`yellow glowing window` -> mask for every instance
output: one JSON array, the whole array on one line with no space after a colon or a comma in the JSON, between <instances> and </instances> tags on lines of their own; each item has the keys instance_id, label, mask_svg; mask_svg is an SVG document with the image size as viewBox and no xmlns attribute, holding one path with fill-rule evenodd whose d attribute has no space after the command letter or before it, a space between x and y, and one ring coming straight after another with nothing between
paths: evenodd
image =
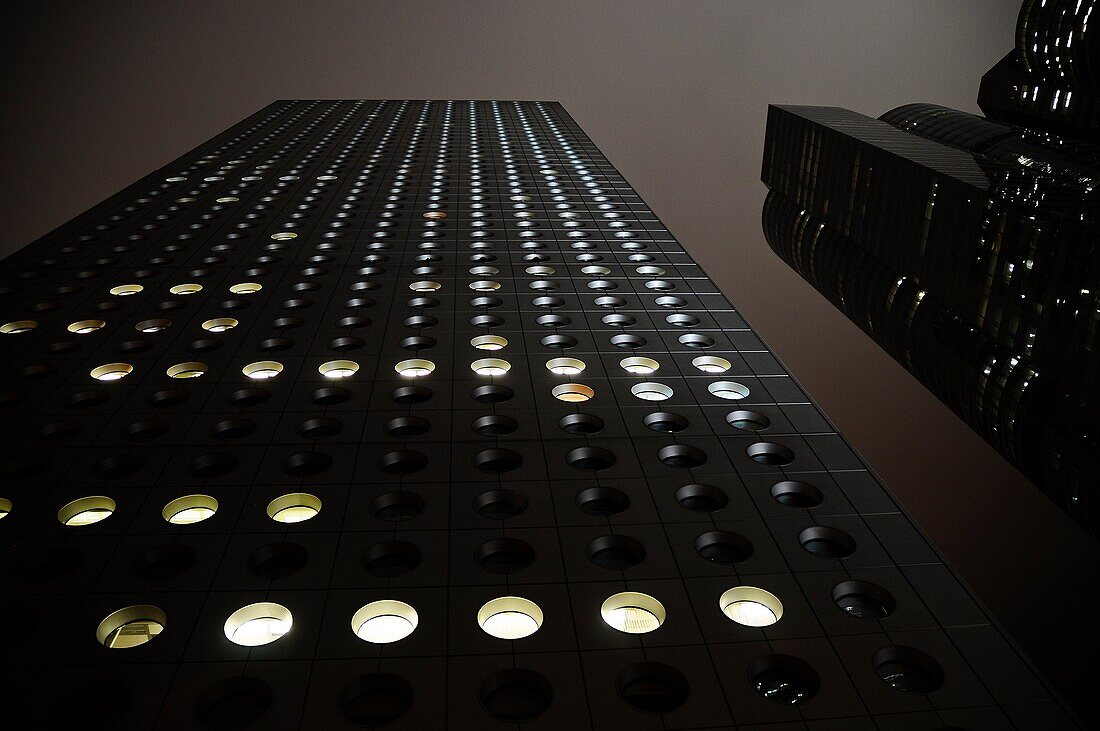
<instances>
[{"instance_id":1,"label":"yellow glowing window","mask_svg":"<svg viewBox=\"0 0 1100 731\"><path fill-rule=\"evenodd\" d=\"M435 370L435 364L431 361L423 359L408 359L400 362L395 365L396 372L403 376L413 378L427 376Z\"/></svg>"},{"instance_id":2,"label":"yellow glowing window","mask_svg":"<svg viewBox=\"0 0 1100 731\"><path fill-rule=\"evenodd\" d=\"M201 327L209 332L220 333L236 327L239 323L235 318L214 318L206 321L202 323Z\"/></svg>"},{"instance_id":3,"label":"yellow glowing window","mask_svg":"<svg viewBox=\"0 0 1100 731\"><path fill-rule=\"evenodd\" d=\"M314 518L320 511L322 506L320 498L308 493L289 493L276 498L267 505L267 514L274 521L284 523L298 523Z\"/></svg>"},{"instance_id":4,"label":"yellow glowing window","mask_svg":"<svg viewBox=\"0 0 1100 731\"><path fill-rule=\"evenodd\" d=\"M738 586L730 589L723 593L719 600L719 606L724 615L738 624L754 627L762 627L771 625L779 621L783 613L782 603L776 596L760 588L749 586Z\"/></svg>"},{"instance_id":5,"label":"yellow glowing window","mask_svg":"<svg viewBox=\"0 0 1100 731\"><path fill-rule=\"evenodd\" d=\"M318 367L318 371L323 375L329 378L337 379L350 377L356 373L359 369L359 365L353 361L347 360L335 360L324 363Z\"/></svg>"},{"instance_id":6,"label":"yellow glowing window","mask_svg":"<svg viewBox=\"0 0 1100 731\"><path fill-rule=\"evenodd\" d=\"M731 363L727 359L716 356L700 356L693 359L692 365L701 371L707 373L722 373L728 371L731 367Z\"/></svg>"},{"instance_id":7,"label":"yellow glowing window","mask_svg":"<svg viewBox=\"0 0 1100 731\"><path fill-rule=\"evenodd\" d=\"M194 494L185 496L172 500L163 507L162 514L163 520L176 525L188 525L204 521L214 516L219 504L216 498L202 494Z\"/></svg>"},{"instance_id":8,"label":"yellow glowing window","mask_svg":"<svg viewBox=\"0 0 1100 731\"><path fill-rule=\"evenodd\" d=\"M92 319L90 320L84 320L71 323L67 328L68 331L77 334L85 334L90 333L102 328L106 325L105 321Z\"/></svg>"},{"instance_id":9,"label":"yellow glowing window","mask_svg":"<svg viewBox=\"0 0 1100 731\"><path fill-rule=\"evenodd\" d=\"M105 496L89 496L72 501L61 508L57 515L59 522L67 526L83 526L93 524L109 518L117 507L114 500Z\"/></svg>"},{"instance_id":10,"label":"yellow glowing window","mask_svg":"<svg viewBox=\"0 0 1100 731\"><path fill-rule=\"evenodd\" d=\"M274 240L281 241L292 240L297 238L298 234L293 232L280 232L278 233L272 234L270 238Z\"/></svg>"},{"instance_id":11,"label":"yellow glowing window","mask_svg":"<svg viewBox=\"0 0 1100 731\"><path fill-rule=\"evenodd\" d=\"M546 363L546 368L551 372L557 375L563 375L567 376L576 375L582 372L586 367L583 361L575 358L562 357L549 360Z\"/></svg>"},{"instance_id":12,"label":"yellow glowing window","mask_svg":"<svg viewBox=\"0 0 1100 731\"><path fill-rule=\"evenodd\" d=\"M542 626L544 618L543 612L537 604L525 598L514 596L504 596L492 600L484 604L479 611L477 617L478 624L488 634L499 639L514 640L532 635Z\"/></svg>"},{"instance_id":13,"label":"yellow glowing window","mask_svg":"<svg viewBox=\"0 0 1100 731\"><path fill-rule=\"evenodd\" d=\"M620 366L629 373L637 375L648 375L654 373L659 367L658 362L650 358L644 357L630 357L620 360Z\"/></svg>"},{"instance_id":14,"label":"yellow glowing window","mask_svg":"<svg viewBox=\"0 0 1100 731\"><path fill-rule=\"evenodd\" d=\"M414 608L407 603L395 600L382 600L369 603L355 612L351 621L352 630L360 639L373 644L386 644L398 641L410 635L418 625L418 616Z\"/></svg>"},{"instance_id":15,"label":"yellow glowing window","mask_svg":"<svg viewBox=\"0 0 1100 731\"><path fill-rule=\"evenodd\" d=\"M167 621L165 613L160 608L150 605L134 605L115 611L101 621L96 632L97 640L106 647L113 649L126 649L145 644L156 638L165 628Z\"/></svg>"},{"instance_id":16,"label":"yellow glowing window","mask_svg":"<svg viewBox=\"0 0 1100 731\"><path fill-rule=\"evenodd\" d=\"M249 378L255 380L264 380L273 378L279 374L283 369L282 364L274 361L259 361L248 364L242 369L242 373Z\"/></svg>"},{"instance_id":17,"label":"yellow glowing window","mask_svg":"<svg viewBox=\"0 0 1100 731\"><path fill-rule=\"evenodd\" d=\"M235 284L229 288L230 293L241 295L247 295L256 293L262 290L262 285L254 282L245 282L241 283Z\"/></svg>"},{"instance_id":18,"label":"yellow glowing window","mask_svg":"<svg viewBox=\"0 0 1100 731\"><path fill-rule=\"evenodd\" d=\"M291 630L293 622L292 613L284 606L271 602L261 602L242 607L231 614L227 619L224 626L224 635L235 644L250 647L265 645L277 641Z\"/></svg>"},{"instance_id":19,"label":"yellow glowing window","mask_svg":"<svg viewBox=\"0 0 1100 731\"><path fill-rule=\"evenodd\" d=\"M480 350L495 351L503 349L508 343L507 339L501 336L493 335L481 335L471 339L471 345L475 348Z\"/></svg>"},{"instance_id":20,"label":"yellow glowing window","mask_svg":"<svg viewBox=\"0 0 1100 731\"><path fill-rule=\"evenodd\" d=\"M665 608L656 598L639 592L621 592L606 599L601 606L601 615L607 624L618 631L630 634L641 634L654 631L664 624L666 616Z\"/></svg>"},{"instance_id":21,"label":"yellow glowing window","mask_svg":"<svg viewBox=\"0 0 1100 731\"><path fill-rule=\"evenodd\" d=\"M109 294L117 296L129 296L134 295L143 291L143 286L136 284L126 284L114 287L109 290Z\"/></svg>"},{"instance_id":22,"label":"yellow glowing window","mask_svg":"<svg viewBox=\"0 0 1100 731\"><path fill-rule=\"evenodd\" d=\"M202 285L194 283L188 283L184 284L176 285L169 289L169 293L176 295L189 295L198 293L203 289Z\"/></svg>"},{"instance_id":23,"label":"yellow glowing window","mask_svg":"<svg viewBox=\"0 0 1100 731\"><path fill-rule=\"evenodd\" d=\"M11 512L12 508L12 501L6 498L0 498L0 519L5 518Z\"/></svg>"},{"instance_id":24,"label":"yellow glowing window","mask_svg":"<svg viewBox=\"0 0 1100 731\"><path fill-rule=\"evenodd\" d=\"M0 334L17 334L27 332L37 327L38 323L32 320L25 320L9 322L0 326Z\"/></svg>"},{"instance_id":25,"label":"yellow glowing window","mask_svg":"<svg viewBox=\"0 0 1100 731\"><path fill-rule=\"evenodd\" d=\"M595 394L593 389L583 384L571 383L555 386L552 390L552 395L558 399L567 402L582 402L592 399Z\"/></svg>"},{"instance_id":26,"label":"yellow glowing window","mask_svg":"<svg viewBox=\"0 0 1100 731\"><path fill-rule=\"evenodd\" d=\"M93 369L90 373L91 377L97 380L106 381L115 381L125 377L133 371L133 366L129 364L120 362L118 363L110 363L99 366Z\"/></svg>"},{"instance_id":27,"label":"yellow glowing window","mask_svg":"<svg viewBox=\"0 0 1100 731\"><path fill-rule=\"evenodd\" d=\"M476 373L480 375L495 376L504 375L511 367L509 362L498 358L486 358L473 361L470 368Z\"/></svg>"},{"instance_id":28,"label":"yellow glowing window","mask_svg":"<svg viewBox=\"0 0 1100 731\"><path fill-rule=\"evenodd\" d=\"M198 362L184 362L169 367L166 372L169 377L179 379L195 378L203 375L206 371L207 367L204 363Z\"/></svg>"}]
</instances>

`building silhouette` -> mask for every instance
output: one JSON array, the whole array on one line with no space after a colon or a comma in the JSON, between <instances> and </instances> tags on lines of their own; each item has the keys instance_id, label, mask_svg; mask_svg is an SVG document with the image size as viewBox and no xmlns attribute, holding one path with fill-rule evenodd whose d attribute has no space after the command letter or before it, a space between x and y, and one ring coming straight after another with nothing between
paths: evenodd
<instances>
[{"instance_id":1,"label":"building silhouette","mask_svg":"<svg viewBox=\"0 0 1100 731\"><path fill-rule=\"evenodd\" d=\"M1 348L0 557L5 711L40 728L213 729L470 728L1075 728L1065 708L798 384L560 105L550 101L278 101L0 263ZM891 133L928 148L934 144L882 123Z\"/></svg>"},{"instance_id":2,"label":"building silhouette","mask_svg":"<svg viewBox=\"0 0 1100 731\"><path fill-rule=\"evenodd\" d=\"M1028 128L928 104L909 104L875 118L838 108L771 107L762 178L770 189L763 212L765 234L771 248L1067 512L1094 533L1100 525L1100 457L1100 364L1097 334L1100 329L1100 145L1059 135L1051 129L1072 129L1072 124L1050 125L1046 116L996 110L1001 118L1032 121L1043 128ZM1092 8L1092 3L1024 3L1019 35L1031 38L1036 21L1061 8L1065 17L1088 18L1087 11L1072 15L1072 7ZM1083 59L1096 52L1096 34L1086 35L1083 26L1060 25L1055 36L1079 39L1073 53ZM1088 109L1088 88L1072 96ZM985 108L991 82L987 75L980 98Z\"/></svg>"}]
</instances>

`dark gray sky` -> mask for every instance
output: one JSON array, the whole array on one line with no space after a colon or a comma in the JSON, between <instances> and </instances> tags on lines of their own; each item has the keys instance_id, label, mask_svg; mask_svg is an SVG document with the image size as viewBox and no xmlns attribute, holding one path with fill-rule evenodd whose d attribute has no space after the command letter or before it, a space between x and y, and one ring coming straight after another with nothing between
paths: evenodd
<instances>
[{"instance_id":1,"label":"dark gray sky","mask_svg":"<svg viewBox=\"0 0 1100 731\"><path fill-rule=\"evenodd\" d=\"M904 102L932 102L973 112L980 76L1011 48L1019 0L920 1L664 0L526 2L522 0L325 2L235 0L230 2L43 2L27 14L6 16L0 113L0 255L8 254L277 98L531 98L560 100L870 462L921 526L1052 680L1070 695L1089 692L1086 644L1096 636L1092 605L1100 548L769 250L760 231L760 211L766 190L759 180L767 102L839 105L875 116Z\"/></svg>"}]
</instances>

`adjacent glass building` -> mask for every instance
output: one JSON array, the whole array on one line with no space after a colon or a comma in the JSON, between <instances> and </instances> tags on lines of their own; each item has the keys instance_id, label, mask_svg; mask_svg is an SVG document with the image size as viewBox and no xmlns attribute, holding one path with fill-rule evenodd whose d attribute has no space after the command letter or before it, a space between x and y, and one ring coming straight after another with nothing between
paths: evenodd
<instances>
[{"instance_id":1,"label":"adjacent glass building","mask_svg":"<svg viewBox=\"0 0 1100 731\"><path fill-rule=\"evenodd\" d=\"M1100 350L1100 146L1055 132L1074 129L1068 93L1056 125L1044 115L997 113L998 118L1035 123L1029 128L928 104L903 105L875 119L843 109L819 107L771 107L762 177L769 189L763 216L766 239L777 253L1083 526L1095 533L1100 525ZM1096 33L1086 34L1091 2L1026 2L1021 13L1020 37L1033 38L1039 19L1062 18L1047 30L1074 50L1061 61L1085 74L1084 59L1100 54ZM1092 139L1097 128L1094 109L1085 124ZM1074 92L1073 101L1088 110L1088 95ZM986 107L990 76L986 77L979 100Z\"/></svg>"},{"instance_id":2,"label":"adjacent glass building","mask_svg":"<svg viewBox=\"0 0 1100 731\"><path fill-rule=\"evenodd\" d=\"M1064 707L797 383L560 105L551 101L279 101L0 263L3 441L0 456L0 554L5 714L47 727L144 729L541 728L794 729L1075 728ZM811 157L793 158L823 179L830 174ZM797 167L785 174L796 190L811 191ZM933 144L880 123L904 140Z\"/></svg>"}]
</instances>

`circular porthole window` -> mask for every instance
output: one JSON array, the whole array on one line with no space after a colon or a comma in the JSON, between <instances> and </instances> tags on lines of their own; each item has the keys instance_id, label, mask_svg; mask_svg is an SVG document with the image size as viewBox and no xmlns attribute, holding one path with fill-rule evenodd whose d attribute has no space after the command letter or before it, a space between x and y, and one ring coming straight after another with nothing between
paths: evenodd
<instances>
[{"instance_id":1,"label":"circular porthole window","mask_svg":"<svg viewBox=\"0 0 1100 731\"><path fill-rule=\"evenodd\" d=\"M235 328L239 324L237 320L233 318L214 318L206 321L202 323L201 327L209 332L220 333Z\"/></svg>"},{"instance_id":2,"label":"circular porthole window","mask_svg":"<svg viewBox=\"0 0 1100 731\"><path fill-rule=\"evenodd\" d=\"M546 362L546 368L551 372L557 375L571 376L581 373L586 367L584 362L575 358L562 357L552 359Z\"/></svg>"},{"instance_id":3,"label":"circular porthole window","mask_svg":"<svg viewBox=\"0 0 1100 731\"><path fill-rule=\"evenodd\" d=\"M224 634L231 641L241 646L252 647L269 644L281 638L291 630L293 620L291 612L284 606L271 602L261 602L245 606L232 613L227 619L224 625Z\"/></svg>"},{"instance_id":4,"label":"circular porthole window","mask_svg":"<svg viewBox=\"0 0 1100 731\"><path fill-rule=\"evenodd\" d=\"M96 632L97 640L106 647L113 649L127 649L148 643L159 635L164 629L167 622L165 613L160 608L150 605L135 605L115 611L101 621Z\"/></svg>"},{"instance_id":5,"label":"circular porthole window","mask_svg":"<svg viewBox=\"0 0 1100 731\"><path fill-rule=\"evenodd\" d=\"M507 373L511 366L509 362L498 358L486 358L473 361L470 368L476 373L480 375L493 376L498 376Z\"/></svg>"},{"instance_id":6,"label":"circular porthole window","mask_svg":"<svg viewBox=\"0 0 1100 731\"><path fill-rule=\"evenodd\" d=\"M503 349L508 343L507 339L501 336L493 335L482 335L472 338L470 342L473 347L480 350L493 351L497 351Z\"/></svg>"},{"instance_id":7,"label":"circular porthole window","mask_svg":"<svg viewBox=\"0 0 1100 731\"><path fill-rule=\"evenodd\" d=\"M84 320L71 323L67 328L68 331L77 334L87 334L93 332L102 328L106 325L105 321L92 319L93 320Z\"/></svg>"},{"instance_id":8,"label":"circular porthole window","mask_svg":"<svg viewBox=\"0 0 1100 731\"><path fill-rule=\"evenodd\" d=\"M129 296L134 295L143 291L143 286L136 284L126 284L114 287L109 290L109 294L117 296Z\"/></svg>"},{"instance_id":9,"label":"circular porthole window","mask_svg":"<svg viewBox=\"0 0 1100 731\"><path fill-rule=\"evenodd\" d=\"M314 517L320 512L322 505L320 498L308 493L289 493L276 498L267 505L267 514L272 520L282 523L297 523L306 521Z\"/></svg>"},{"instance_id":10,"label":"circular porthole window","mask_svg":"<svg viewBox=\"0 0 1100 731\"><path fill-rule=\"evenodd\" d=\"M396 642L409 636L418 625L418 615L414 608L407 603L395 600L380 600L365 605L355 612L351 621L352 630L360 639L373 644L386 644Z\"/></svg>"},{"instance_id":11,"label":"circular porthole window","mask_svg":"<svg viewBox=\"0 0 1100 731\"><path fill-rule=\"evenodd\" d=\"M716 397L728 400L738 400L746 398L750 393L748 388L742 384L731 381L718 381L708 385L708 391Z\"/></svg>"},{"instance_id":12,"label":"circular porthole window","mask_svg":"<svg viewBox=\"0 0 1100 731\"><path fill-rule=\"evenodd\" d=\"M0 498L0 519L7 517L10 513L12 509L12 502L8 499L4 498Z\"/></svg>"},{"instance_id":13,"label":"circular porthole window","mask_svg":"<svg viewBox=\"0 0 1100 731\"><path fill-rule=\"evenodd\" d=\"M67 526L83 526L93 524L109 518L117 507L114 500L105 496L89 496L72 501L61 508L57 515L59 522Z\"/></svg>"},{"instance_id":14,"label":"circular porthole window","mask_svg":"<svg viewBox=\"0 0 1100 731\"><path fill-rule=\"evenodd\" d=\"M631 393L639 399L650 401L660 401L669 399L673 394L673 390L666 385L653 382L644 382L636 384L631 387Z\"/></svg>"},{"instance_id":15,"label":"circular porthole window","mask_svg":"<svg viewBox=\"0 0 1100 731\"><path fill-rule=\"evenodd\" d=\"M293 232L278 232L270 236L271 239L278 241L292 240L297 238L298 234Z\"/></svg>"},{"instance_id":16,"label":"circular porthole window","mask_svg":"<svg viewBox=\"0 0 1100 731\"><path fill-rule=\"evenodd\" d=\"M166 329L171 326L171 321L166 319L151 319L139 322L135 327L139 332L148 333L155 333Z\"/></svg>"},{"instance_id":17,"label":"circular porthole window","mask_svg":"<svg viewBox=\"0 0 1100 731\"><path fill-rule=\"evenodd\" d=\"M353 361L347 360L337 360L324 363L318 367L318 371L324 376L328 378L338 379L350 377L356 373L359 369L359 365Z\"/></svg>"},{"instance_id":18,"label":"circular porthole window","mask_svg":"<svg viewBox=\"0 0 1100 731\"><path fill-rule=\"evenodd\" d=\"M248 364L242 369L242 373L249 378L255 380L264 380L273 378L279 374L283 369L282 364L274 361L259 361Z\"/></svg>"},{"instance_id":19,"label":"circular porthole window","mask_svg":"<svg viewBox=\"0 0 1100 731\"><path fill-rule=\"evenodd\" d=\"M408 359L400 362L395 365L395 371L402 376L413 378L427 376L435 370L435 364L431 361L423 359Z\"/></svg>"},{"instance_id":20,"label":"circular porthole window","mask_svg":"<svg viewBox=\"0 0 1100 731\"><path fill-rule=\"evenodd\" d=\"M658 362L650 358L644 357L630 357L620 360L620 366L629 373L636 375L648 375L654 373L659 367Z\"/></svg>"},{"instance_id":21,"label":"circular porthole window","mask_svg":"<svg viewBox=\"0 0 1100 731\"><path fill-rule=\"evenodd\" d=\"M214 497L202 494L194 494L185 496L172 500L163 507L162 514L163 520L176 525L188 525L204 521L212 517L216 513L219 503Z\"/></svg>"},{"instance_id":22,"label":"circular porthole window","mask_svg":"<svg viewBox=\"0 0 1100 731\"><path fill-rule=\"evenodd\" d=\"M654 631L663 625L666 617L666 611L663 605L655 598L644 593L627 591L615 594L605 600L601 607L601 614L606 624L619 631L630 634L642 634Z\"/></svg>"},{"instance_id":23,"label":"circular porthole window","mask_svg":"<svg viewBox=\"0 0 1100 731\"><path fill-rule=\"evenodd\" d=\"M411 283L408 288L415 292L429 292L439 290L441 286L440 282L424 280Z\"/></svg>"},{"instance_id":24,"label":"circular porthole window","mask_svg":"<svg viewBox=\"0 0 1100 731\"><path fill-rule=\"evenodd\" d=\"M726 372L732 367L730 361L724 358L716 356L698 356L692 360L692 365L702 372L715 374Z\"/></svg>"},{"instance_id":25,"label":"circular porthole window","mask_svg":"<svg viewBox=\"0 0 1100 731\"><path fill-rule=\"evenodd\" d=\"M230 293L241 295L247 295L256 293L262 290L262 285L255 282L243 282L231 286L229 289Z\"/></svg>"},{"instance_id":26,"label":"circular porthole window","mask_svg":"<svg viewBox=\"0 0 1100 731\"><path fill-rule=\"evenodd\" d=\"M185 284L175 285L168 290L171 294L184 296L198 293L203 289L202 285L194 283L187 283Z\"/></svg>"},{"instance_id":27,"label":"circular porthole window","mask_svg":"<svg viewBox=\"0 0 1100 731\"><path fill-rule=\"evenodd\" d=\"M118 362L120 363L110 363L94 368L90 373L91 377L97 380L106 381L116 381L133 372L133 368L130 364Z\"/></svg>"},{"instance_id":28,"label":"circular porthole window","mask_svg":"<svg viewBox=\"0 0 1100 731\"><path fill-rule=\"evenodd\" d=\"M169 367L166 372L169 377L179 379L195 378L203 375L206 371L207 367L204 363L198 362L184 362Z\"/></svg>"},{"instance_id":29,"label":"circular porthole window","mask_svg":"<svg viewBox=\"0 0 1100 731\"><path fill-rule=\"evenodd\" d=\"M559 400L574 403L584 402L593 398L595 394L593 389L585 385L576 383L568 383L556 386L551 390L552 395Z\"/></svg>"},{"instance_id":30,"label":"circular porthole window","mask_svg":"<svg viewBox=\"0 0 1100 731\"><path fill-rule=\"evenodd\" d=\"M515 596L506 596L494 599L484 604L479 611L477 617L478 624L487 634L500 639L513 640L525 638L535 633L543 624L544 616L540 607L530 600Z\"/></svg>"},{"instance_id":31,"label":"circular porthole window","mask_svg":"<svg viewBox=\"0 0 1100 731\"><path fill-rule=\"evenodd\" d=\"M17 334L27 332L37 327L38 323L32 320L24 320L22 321L13 321L0 325L0 334Z\"/></svg>"},{"instance_id":32,"label":"circular porthole window","mask_svg":"<svg viewBox=\"0 0 1100 731\"><path fill-rule=\"evenodd\" d=\"M725 591L719 599L719 606L724 615L738 624L753 627L762 627L774 624L782 617L783 611L782 604L778 598L765 590L749 586L738 586Z\"/></svg>"},{"instance_id":33,"label":"circular porthole window","mask_svg":"<svg viewBox=\"0 0 1100 731\"><path fill-rule=\"evenodd\" d=\"M469 284L469 289L479 292L489 292L498 290L501 286L499 282L487 280L479 280L481 281L476 281Z\"/></svg>"}]
</instances>

